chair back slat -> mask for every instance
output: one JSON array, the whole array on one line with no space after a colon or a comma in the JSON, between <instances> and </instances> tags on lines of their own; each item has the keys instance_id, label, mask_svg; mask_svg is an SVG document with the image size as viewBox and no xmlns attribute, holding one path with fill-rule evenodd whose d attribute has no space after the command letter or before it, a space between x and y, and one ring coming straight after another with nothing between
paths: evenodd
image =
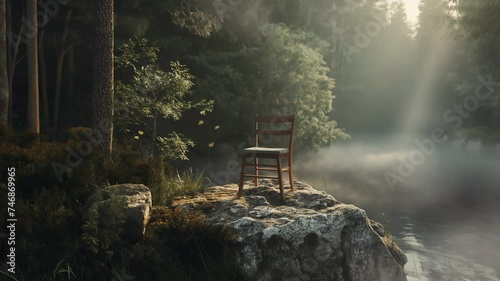
<instances>
[{"instance_id":1,"label":"chair back slat","mask_svg":"<svg viewBox=\"0 0 500 281\"><path fill-rule=\"evenodd\" d=\"M290 123L294 121L295 117L295 115L285 116L258 116L257 114L255 121L261 123Z\"/></svg>"},{"instance_id":2,"label":"chair back slat","mask_svg":"<svg viewBox=\"0 0 500 281\"><path fill-rule=\"evenodd\" d=\"M292 130L269 130L265 129L267 130L258 130L257 129L256 134L268 135L273 136L285 136L290 135L292 134Z\"/></svg>"},{"instance_id":3,"label":"chair back slat","mask_svg":"<svg viewBox=\"0 0 500 281\"><path fill-rule=\"evenodd\" d=\"M259 135L261 134L267 136L289 136L288 144L288 148L291 154L293 145L293 141L295 126L296 114L288 116L255 116L255 146L258 147L259 145ZM270 124L270 128L260 129L259 127L259 123L265 123ZM281 125L286 123L290 123L289 129L283 129L282 126L273 126L273 124L279 124Z\"/></svg>"}]
</instances>

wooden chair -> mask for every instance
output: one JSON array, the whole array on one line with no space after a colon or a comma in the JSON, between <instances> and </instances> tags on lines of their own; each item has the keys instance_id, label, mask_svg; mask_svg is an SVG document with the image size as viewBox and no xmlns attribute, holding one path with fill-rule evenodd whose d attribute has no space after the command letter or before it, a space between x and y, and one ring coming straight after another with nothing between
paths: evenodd
<instances>
[{"instance_id":1,"label":"wooden chair","mask_svg":"<svg viewBox=\"0 0 500 281\"><path fill-rule=\"evenodd\" d=\"M253 177L257 187L259 178L270 178L279 180L279 184L281 196L281 202L285 202L283 183L283 172L288 172L291 190L294 191L292 168L292 151L296 117L295 114L290 116L256 116L255 121L255 146L244 149L238 194L236 195L240 198L243 194L243 188L245 177ZM268 135L268 139L273 140L276 136L281 137L288 137L288 147L266 147L260 146L259 136L263 137ZM259 158L275 159L276 165L264 164L259 164ZM259 171L276 171L278 176L259 175ZM244 169L248 166L254 167L254 174L246 174ZM270 128L259 128L259 124L268 123ZM254 163L248 163L246 158L254 158ZM288 123L290 128L283 130L282 127ZM287 165L283 166L282 159L287 159Z\"/></svg>"}]
</instances>

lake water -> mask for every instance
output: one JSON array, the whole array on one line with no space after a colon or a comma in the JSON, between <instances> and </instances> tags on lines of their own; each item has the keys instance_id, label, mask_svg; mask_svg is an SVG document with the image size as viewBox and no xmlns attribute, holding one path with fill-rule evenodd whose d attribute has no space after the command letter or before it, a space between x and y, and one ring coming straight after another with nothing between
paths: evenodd
<instances>
[{"instance_id":1,"label":"lake water","mask_svg":"<svg viewBox=\"0 0 500 281\"><path fill-rule=\"evenodd\" d=\"M397 243L408 257L408 262L405 266L408 280L431 281L451 280L456 281L466 280L475 281L491 280L495 281L500 280L500 165L497 149L483 147L476 144L470 148L465 145L453 145L438 148L421 160L415 154L412 162L420 165L410 165L410 170L402 170L402 175L398 170L404 161L408 161L414 148L398 149L386 143L378 143L369 147L359 144L339 145L319 153L299 157L295 169L296 178L312 185L317 189L326 191L340 201L353 204L365 210L369 217L386 225Z\"/></svg>"}]
</instances>

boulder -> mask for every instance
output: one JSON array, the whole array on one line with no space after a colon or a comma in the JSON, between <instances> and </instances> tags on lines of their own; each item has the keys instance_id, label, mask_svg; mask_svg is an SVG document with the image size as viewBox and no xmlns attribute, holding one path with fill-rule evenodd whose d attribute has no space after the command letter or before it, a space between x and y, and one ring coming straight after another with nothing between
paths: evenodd
<instances>
[{"instance_id":1,"label":"boulder","mask_svg":"<svg viewBox=\"0 0 500 281\"><path fill-rule=\"evenodd\" d=\"M113 202L120 204L123 204L122 209L124 219L123 228L118 230L123 238L133 241L140 240L144 235L146 226L149 220L152 207L152 198L149 188L141 184L121 184L100 189L94 192L87 201L84 207L83 217L86 222L89 216L89 212L99 204L108 208L113 208ZM114 212L106 212L112 214ZM115 218L109 218L112 220Z\"/></svg>"},{"instance_id":2,"label":"boulder","mask_svg":"<svg viewBox=\"0 0 500 281\"><path fill-rule=\"evenodd\" d=\"M272 280L298 280L374 281L378 280L389 281L406 280L403 267L407 260L403 253L387 234L382 225L369 219L363 210L352 205L343 204L330 195L316 190L305 183L295 182L296 191L292 193L286 185L286 204L281 204L279 189L276 182L271 180L261 180L256 188L251 185L245 185L244 194L240 199L235 197L238 187L234 184L207 188L204 193L190 198L180 198L174 201L170 207L182 211L203 213L211 223L226 226L236 234L237 240L233 248L241 269L249 280L263 281Z\"/></svg>"}]
</instances>

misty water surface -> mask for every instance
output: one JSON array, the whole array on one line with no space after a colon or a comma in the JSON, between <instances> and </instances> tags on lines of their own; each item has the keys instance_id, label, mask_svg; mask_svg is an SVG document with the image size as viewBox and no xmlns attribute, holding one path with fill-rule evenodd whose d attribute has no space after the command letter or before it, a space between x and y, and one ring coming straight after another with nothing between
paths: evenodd
<instances>
[{"instance_id":1,"label":"misty water surface","mask_svg":"<svg viewBox=\"0 0 500 281\"><path fill-rule=\"evenodd\" d=\"M386 175L390 172L398 174L397 170L401 164L417 147L411 144L405 145L394 141L362 139L362 141L336 145L319 153L300 156L295 167L297 178L331 194L340 201L353 204L365 210L370 218L377 220L386 225L398 244L409 258L405 268L409 280L430 281L449 280L500 280L500 222L498 201L500 203L500 164L499 160L500 151L492 147L487 147L480 142L466 139L451 141L437 147L430 156L425 155L423 163L415 168L413 174L394 184L387 183Z\"/></svg>"}]
</instances>

